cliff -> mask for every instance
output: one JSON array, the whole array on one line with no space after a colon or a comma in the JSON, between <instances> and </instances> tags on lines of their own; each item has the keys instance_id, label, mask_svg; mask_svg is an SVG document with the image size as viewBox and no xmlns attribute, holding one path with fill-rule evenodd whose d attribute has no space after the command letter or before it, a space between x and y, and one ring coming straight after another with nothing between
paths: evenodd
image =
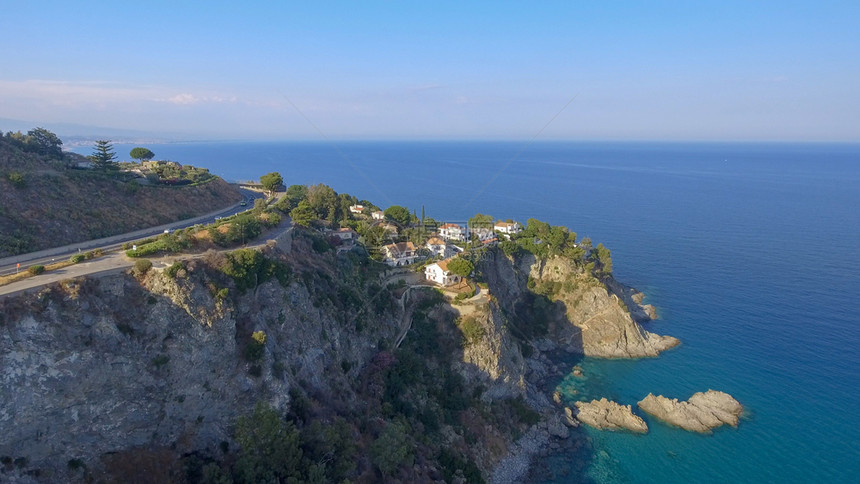
<instances>
[{"instance_id":1,"label":"cliff","mask_svg":"<svg viewBox=\"0 0 860 484\"><path fill-rule=\"evenodd\" d=\"M0 299L0 434L0 470L4 480L31 482L123 480L147 466L165 470L152 476L171 483L192 480L206 472L248 480L264 479L278 464L257 462L253 447L266 441L247 437L242 419L264 422L269 408L297 433L295 471L302 481L323 475L327 481L434 480L460 478L479 483L508 452L516 437L542 420L525 381L530 365L504 327L500 307L487 304L479 322L486 331L465 334L456 312L435 291L382 285L377 267L355 254L338 255L313 233L298 230L289 244L270 244L261 254L251 251L213 252L138 275L128 273L68 281L44 288L41 293ZM548 436L545 423L538 431Z\"/></svg>"},{"instance_id":2,"label":"cliff","mask_svg":"<svg viewBox=\"0 0 860 484\"><path fill-rule=\"evenodd\" d=\"M569 351L597 357L618 358L652 357L680 343L676 338L658 335L644 330L633 317L641 321L649 320L654 308L640 305L642 296L608 276L598 278L564 256L538 258L526 251L508 257L502 250L492 249L484 252L477 266L481 277L485 279L506 315L511 319L514 330L527 339L542 339Z\"/></svg>"}]
</instances>

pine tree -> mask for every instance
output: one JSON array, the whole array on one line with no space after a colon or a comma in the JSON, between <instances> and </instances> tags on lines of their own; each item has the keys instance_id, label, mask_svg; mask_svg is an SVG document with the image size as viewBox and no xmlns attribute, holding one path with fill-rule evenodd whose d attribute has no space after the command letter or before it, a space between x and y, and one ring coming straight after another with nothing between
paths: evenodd
<instances>
[{"instance_id":1,"label":"pine tree","mask_svg":"<svg viewBox=\"0 0 860 484\"><path fill-rule=\"evenodd\" d=\"M96 143L93 154L88 158L92 161L96 168L105 169L112 167L116 157L112 144L109 140L98 140Z\"/></svg>"}]
</instances>

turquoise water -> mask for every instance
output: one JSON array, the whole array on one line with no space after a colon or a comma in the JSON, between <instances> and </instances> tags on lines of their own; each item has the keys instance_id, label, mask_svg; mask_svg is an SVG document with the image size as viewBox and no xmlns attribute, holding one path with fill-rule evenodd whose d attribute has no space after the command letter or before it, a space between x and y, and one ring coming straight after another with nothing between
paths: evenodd
<instances>
[{"instance_id":1,"label":"turquoise water","mask_svg":"<svg viewBox=\"0 0 860 484\"><path fill-rule=\"evenodd\" d=\"M537 143L524 149L521 143L369 143L320 143L256 143L149 145L158 157L203 166L228 179L252 179L270 171L281 171L287 183L323 183L382 205L401 204L438 219L463 220L477 212L524 221L532 217L563 225L611 248L617 278L644 291L662 316L647 329L681 338L683 345L656 358L636 361L584 360L585 380L559 382L563 388L579 390L569 399L603 397L632 405L650 392L683 399L695 392L712 388L733 394L748 410L737 429L724 428L707 437L675 429L645 417L651 430L646 436L588 431L594 446L588 455L554 455L548 462L560 472L577 458L590 460L587 475L558 478L566 482L860 482L860 319L856 308L860 285L860 145L723 144ZM127 153L131 146L117 146L118 153Z\"/></svg>"}]
</instances>

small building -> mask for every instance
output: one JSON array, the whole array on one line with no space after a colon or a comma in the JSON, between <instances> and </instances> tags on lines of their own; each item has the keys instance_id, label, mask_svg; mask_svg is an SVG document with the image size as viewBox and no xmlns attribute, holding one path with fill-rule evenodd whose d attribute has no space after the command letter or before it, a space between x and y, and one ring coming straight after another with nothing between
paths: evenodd
<instances>
[{"instance_id":1,"label":"small building","mask_svg":"<svg viewBox=\"0 0 860 484\"><path fill-rule=\"evenodd\" d=\"M445 240L439 237L434 236L428 239L425 246L431 253L433 257L440 256L444 258L452 256L454 252L453 246L448 244Z\"/></svg>"},{"instance_id":2,"label":"small building","mask_svg":"<svg viewBox=\"0 0 860 484\"><path fill-rule=\"evenodd\" d=\"M462 280L460 276L451 272L447 266L450 259L446 259L429 265L425 268L425 276L426 280L430 281L443 286L459 283Z\"/></svg>"},{"instance_id":3,"label":"small building","mask_svg":"<svg viewBox=\"0 0 860 484\"><path fill-rule=\"evenodd\" d=\"M483 242L497 238L495 232L489 228L479 227L481 228L472 228L471 234L478 238L481 242Z\"/></svg>"},{"instance_id":4,"label":"small building","mask_svg":"<svg viewBox=\"0 0 860 484\"><path fill-rule=\"evenodd\" d=\"M381 211L375 211L371 213L371 216L373 220L382 220L386 217L384 217L384 213Z\"/></svg>"},{"instance_id":5,"label":"small building","mask_svg":"<svg viewBox=\"0 0 860 484\"><path fill-rule=\"evenodd\" d=\"M396 225L389 223L381 223L383 224L379 224L379 225L383 230L389 234L393 235L397 235L399 233L399 229Z\"/></svg>"},{"instance_id":6,"label":"small building","mask_svg":"<svg viewBox=\"0 0 860 484\"><path fill-rule=\"evenodd\" d=\"M349 211L354 214L362 214L365 209L366 208L362 205L358 204L359 205L353 205L349 206Z\"/></svg>"},{"instance_id":7,"label":"small building","mask_svg":"<svg viewBox=\"0 0 860 484\"><path fill-rule=\"evenodd\" d=\"M415 247L412 242L400 242L386 245L382 247L382 253L384 257L384 263L390 266L403 266L411 264L418 260L418 255Z\"/></svg>"},{"instance_id":8,"label":"small building","mask_svg":"<svg viewBox=\"0 0 860 484\"><path fill-rule=\"evenodd\" d=\"M519 223L515 222L504 222L500 221L495 223L494 228L495 232L500 232L507 235L511 235L516 234L522 231L523 227Z\"/></svg>"},{"instance_id":9,"label":"small building","mask_svg":"<svg viewBox=\"0 0 860 484\"><path fill-rule=\"evenodd\" d=\"M331 232L331 236L340 238L341 241L349 243L353 243L357 240L358 236L357 232L350 228L340 228L337 230Z\"/></svg>"},{"instance_id":10,"label":"small building","mask_svg":"<svg viewBox=\"0 0 860 484\"><path fill-rule=\"evenodd\" d=\"M464 228L456 224L446 223L439 227L439 236L447 240L466 241L467 232Z\"/></svg>"}]
</instances>

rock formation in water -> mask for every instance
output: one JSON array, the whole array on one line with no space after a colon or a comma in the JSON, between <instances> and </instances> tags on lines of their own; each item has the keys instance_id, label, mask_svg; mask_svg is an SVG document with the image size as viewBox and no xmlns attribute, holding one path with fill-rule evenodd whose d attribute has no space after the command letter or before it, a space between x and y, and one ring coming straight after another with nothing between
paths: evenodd
<instances>
[{"instance_id":1,"label":"rock formation in water","mask_svg":"<svg viewBox=\"0 0 860 484\"><path fill-rule=\"evenodd\" d=\"M741 404L727 393L711 390L694 394L686 402L650 394L637 404L641 409L659 419L687 430L703 433L708 433L714 428L726 424L736 427L743 408Z\"/></svg>"},{"instance_id":2,"label":"rock formation in water","mask_svg":"<svg viewBox=\"0 0 860 484\"><path fill-rule=\"evenodd\" d=\"M652 319L647 315L654 312L653 307L639 305L642 296L608 276L597 278L565 256L538 258L529 253L508 256L500 250L492 250L487 252L477 266L513 326L524 332L538 332L555 346L590 356L612 358L656 357L660 352L678 345L680 341L674 337L658 335L644 330L637 322Z\"/></svg>"},{"instance_id":3,"label":"rock formation in water","mask_svg":"<svg viewBox=\"0 0 860 484\"><path fill-rule=\"evenodd\" d=\"M575 402L576 410L573 412L578 420L592 427L599 429L617 430L624 429L638 433L647 433L648 429L647 424L639 417L632 413L632 409L630 405L625 406L604 398L588 402Z\"/></svg>"}]
</instances>

